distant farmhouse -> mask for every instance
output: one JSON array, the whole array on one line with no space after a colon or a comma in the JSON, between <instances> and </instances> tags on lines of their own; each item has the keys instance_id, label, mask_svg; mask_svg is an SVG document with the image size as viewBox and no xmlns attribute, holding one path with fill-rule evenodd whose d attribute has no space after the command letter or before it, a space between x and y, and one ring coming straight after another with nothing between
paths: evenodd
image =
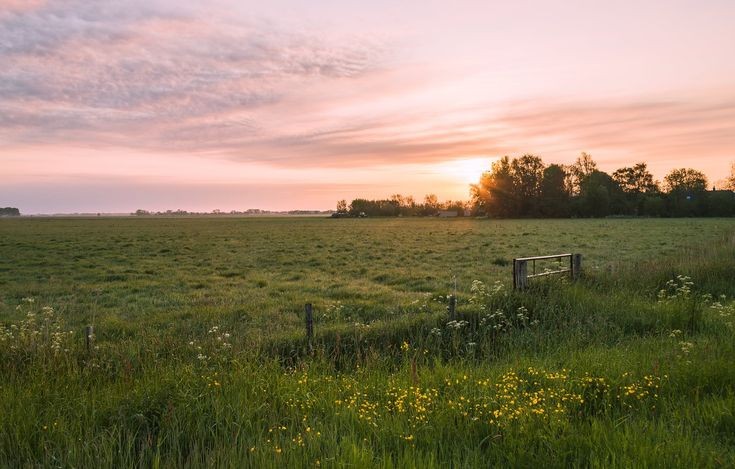
<instances>
[{"instance_id":1,"label":"distant farmhouse","mask_svg":"<svg viewBox=\"0 0 735 469\"><path fill-rule=\"evenodd\" d=\"M459 216L459 212L455 210L440 210L437 214L438 217L443 218L448 218L457 217Z\"/></svg>"}]
</instances>

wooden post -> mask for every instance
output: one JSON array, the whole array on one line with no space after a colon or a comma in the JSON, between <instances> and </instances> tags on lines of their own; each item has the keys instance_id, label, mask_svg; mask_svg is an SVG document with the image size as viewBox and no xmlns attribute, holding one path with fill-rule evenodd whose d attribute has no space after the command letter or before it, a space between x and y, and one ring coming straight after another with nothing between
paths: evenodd
<instances>
[{"instance_id":1,"label":"wooden post","mask_svg":"<svg viewBox=\"0 0 735 469\"><path fill-rule=\"evenodd\" d=\"M449 298L448 311L450 320L455 320L456 318L456 298L454 295L450 295Z\"/></svg>"},{"instance_id":2,"label":"wooden post","mask_svg":"<svg viewBox=\"0 0 735 469\"><path fill-rule=\"evenodd\" d=\"M578 279L580 277L582 270L582 255L580 254L573 254L572 267L572 276L574 280Z\"/></svg>"},{"instance_id":3,"label":"wooden post","mask_svg":"<svg viewBox=\"0 0 735 469\"><path fill-rule=\"evenodd\" d=\"M305 303L305 316L306 336L309 349L312 350L313 346L313 309L311 303Z\"/></svg>"},{"instance_id":4,"label":"wooden post","mask_svg":"<svg viewBox=\"0 0 735 469\"><path fill-rule=\"evenodd\" d=\"M575 279L574 270L574 256L572 253L569 258L569 271L570 279L573 280Z\"/></svg>"},{"instance_id":5,"label":"wooden post","mask_svg":"<svg viewBox=\"0 0 735 469\"><path fill-rule=\"evenodd\" d=\"M85 327L85 342L86 350L88 354L91 353L93 338L94 340L94 327L91 325L89 325Z\"/></svg>"},{"instance_id":6,"label":"wooden post","mask_svg":"<svg viewBox=\"0 0 735 469\"><path fill-rule=\"evenodd\" d=\"M527 261L523 260L514 260L514 288L520 290L524 290L527 286L527 281L528 267Z\"/></svg>"}]
</instances>

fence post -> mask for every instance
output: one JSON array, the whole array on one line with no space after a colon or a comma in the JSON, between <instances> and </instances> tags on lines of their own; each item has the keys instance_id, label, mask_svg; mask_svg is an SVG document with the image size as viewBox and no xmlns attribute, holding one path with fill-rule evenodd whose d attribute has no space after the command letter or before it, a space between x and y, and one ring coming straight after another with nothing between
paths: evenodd
<instances>
[{"instance_id":1,"label":"fence post","mask_svg":"<svg viewBox=\"0 0 735 469\"><path fill-rule=\"evenodd\" d=\"M450 295L449 298L448 311L450 320L455 320L456 318L456 298L454 295Z\"/></svg>"},{"instance_id":2,"label":"fence post","mask_svg":"<svg viewBox=\"0 0 735 469\"><path fill-rule=\"evenodd\" d=\"M514 259L514 289L521 290L525 289L527 286L527 261L523 260L518 260Z\"/></svg>"},{"instance_id":3,"label":"fence post","mask_svg":"<svg viewBox=\"0 0 735 469\"><path fill-rule=\"evenodd\" d=\"M94 338L94 327L91 325L89 325L85 327L85 343L87 354L91 354L92 342Z\"/></svg>"},{"instance_id":4,"label":"fence post","mask_svg":"<svg viewBox=\"0 0 735 469\"><path fill-rule=\"evenodd\" d=\"M573 254L572 269L572 276L574 280L578 279L580 277L582 270L582 255L580 254Z\"/></svg>"},{"instance_id":5,"label":"fence post","mask_svg":"<svg viewBox=\"0 0 735 469\"><path fill-rule=\"evenodd\" d=\"M306 335L308 347L310 351L313 349L313 309L311 303L305 303L305 317Z\"/></svg>"}]
</instances>

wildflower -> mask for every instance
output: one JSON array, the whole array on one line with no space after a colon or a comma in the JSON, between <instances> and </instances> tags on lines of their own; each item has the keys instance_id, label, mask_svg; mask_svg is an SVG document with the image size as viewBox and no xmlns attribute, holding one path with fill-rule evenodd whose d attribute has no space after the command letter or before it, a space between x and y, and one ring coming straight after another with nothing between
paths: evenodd
<instances>
[{"instance_id":1,"label":"wildflower","mask_svg":"<svg viewBox=\"0 0 735 469\"><path fill-rule=\"evenodd\" d=\"M694 345L692 342L680 341L679 344L682 353L686 354L690 353L690 352Z\"/></svg>"},{"instance_id":2,"label":"wildflower","mask_svg":"<svg viewBox=\"0 0 735 469\"><path fill-rule=\"evenodd\" d=\"M445 325L449 328L452 329L459 330L469 325L469 322L464 320L452 320L454 321L450 321Z\"/></svg>"}]
</instances>

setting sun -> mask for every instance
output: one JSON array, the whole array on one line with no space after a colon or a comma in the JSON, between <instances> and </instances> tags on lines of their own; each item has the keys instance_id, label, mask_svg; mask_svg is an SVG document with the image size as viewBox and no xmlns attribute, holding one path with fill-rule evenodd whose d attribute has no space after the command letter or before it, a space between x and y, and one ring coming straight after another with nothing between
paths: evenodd
<instances>
[{"instance_id":1,"label":"setting sun","mask_svg":"<svg viewBox=\"0 0 735 469\"><path fill-rule=\"evenodd\" d=\"M440 164L438 170L454 179L466 184L477 183L482 173L489 170L492 162L495 158L485 157L472 158L453 160Z\"/></svg>"}]
</instances>

